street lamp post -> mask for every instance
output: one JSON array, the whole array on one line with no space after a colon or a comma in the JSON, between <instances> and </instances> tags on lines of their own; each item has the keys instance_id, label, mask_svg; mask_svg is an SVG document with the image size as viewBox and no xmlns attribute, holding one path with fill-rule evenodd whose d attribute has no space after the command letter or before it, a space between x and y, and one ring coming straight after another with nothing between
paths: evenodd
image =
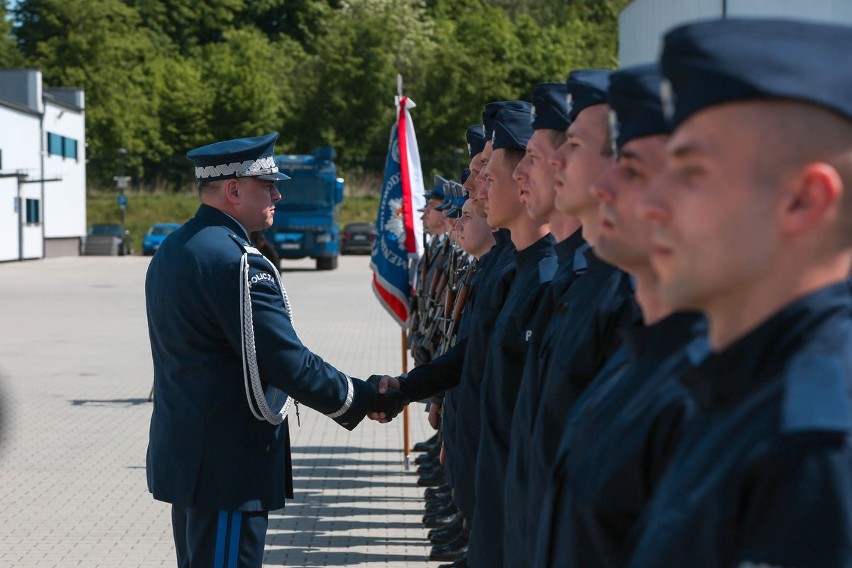
<instances>
[{"instance_id":1,"label":"street lamp post","mask_svg":"<svg viewBox=\"0 0 852 568\"><path fill-rule=\"evenodd\" d=\"M120 157L120 175L113 178L117 185L119 191L118 202L121 212L121 227L122 235L125 235L125 215L127 203L127 196L125 195L125 191L131 178L125 175L125 164L127 152L126 148L120 147L117 151Z\"/></svg>"}]
</instances>

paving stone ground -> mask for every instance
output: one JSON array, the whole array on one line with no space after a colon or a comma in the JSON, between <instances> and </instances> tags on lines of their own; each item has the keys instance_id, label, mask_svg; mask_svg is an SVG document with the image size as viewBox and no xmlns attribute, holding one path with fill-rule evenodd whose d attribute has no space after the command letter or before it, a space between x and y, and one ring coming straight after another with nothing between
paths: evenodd
<instances>
[{"instance_id":1,"label":"paving stone ground","mask_svg":"<svg viewBox=\"0 0 852 568\"><path fill-rule=\"evenodd\" d=\"M151 406L147 401L153 375L144 308L143 281L149 258L136 256L63 258L0 264L0 567L138 567L175 565L168 505L153 500L146 489L144 465ZM401 418L386 426L367 421L350 433L312 410L301 407L301 427L291 424L296 496L284 509L271 513L265 564L269 566L438 566L425 560L429 549L421 523L423 490L415 486L416 474L403 468ZM363 377L376 372L399 372L402 366L400 329L378 304L370 287L369 257L341 257L338 271L315 272L311 261L285 262L282 276L293 306L296 329L305 344L347 373ZM410 408L411 444L432 435L420 404Z\"/></svg>"}]
</instances>

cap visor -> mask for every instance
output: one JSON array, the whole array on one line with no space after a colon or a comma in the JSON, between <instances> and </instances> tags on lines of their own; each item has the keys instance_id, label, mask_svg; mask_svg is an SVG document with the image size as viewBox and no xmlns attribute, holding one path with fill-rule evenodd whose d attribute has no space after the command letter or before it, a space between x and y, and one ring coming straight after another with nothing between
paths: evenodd
<instances>
[{"instance_id":1,"label":"cap visor","mask_svg":"<svg viewBox=\"0 0 852 568\"><path fill-rule=\"evenodd\" d=\"M290 177L280 172L275 173L266 175L254 176L258 179L266 181L281 181L290 180Z\"/></svg>"}]
</instances>

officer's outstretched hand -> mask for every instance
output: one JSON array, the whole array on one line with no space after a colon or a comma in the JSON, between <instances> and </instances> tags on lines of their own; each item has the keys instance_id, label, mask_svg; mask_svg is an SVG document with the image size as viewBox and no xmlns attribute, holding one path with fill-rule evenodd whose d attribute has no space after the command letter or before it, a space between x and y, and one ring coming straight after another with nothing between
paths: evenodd
<instances>
[{"instance_id":1,"label":"officer's outstretched hand","mask_svg":"<svg viewBox=\"0 0 852 568\"><path fill-rule=\"evenodd\" d=\"M390 422L410 401L406 395L399 390L400 386L400 382L397 378L386 375L382 376L377 375L373 375L368 378L366 382L375 388L376 392L372 407L366 417L381 423Z\"/></svg>"}]
</instances>

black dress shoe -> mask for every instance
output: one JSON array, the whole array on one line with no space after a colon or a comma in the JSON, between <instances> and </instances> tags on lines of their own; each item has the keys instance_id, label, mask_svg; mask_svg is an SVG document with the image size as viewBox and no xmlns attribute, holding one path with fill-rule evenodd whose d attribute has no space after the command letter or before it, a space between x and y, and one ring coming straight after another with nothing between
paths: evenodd
<instances>
[{"instance_id":1,"label":"black dress shoe","mask_svg":"<svg viewBox=\"0 0 852 568\"><path fill-rule=\"evenodd\" d=\"M448 494L447 497L442 499L437 498L431 500L427 500L425 504L424 509L426 513L431 513L446 508L452 501Z\"/></svg>"},{"instance_id":2,"label":"black dress shoe","mask_svg":"<svg viewBox=\"0 0 852 568\"><path fill-rule=\"evenodd\" d=\"M456 539L446 544L433 546L429 555L429 560L448 561L453 561L458 560L466 556L468 548L468 538L465 536L461 536Z\"/></svg>"},{"instance_id":3,"label":"black dress shoe","mask_svg":"<svg viewBox=\"0 0 852 568\"><path fill-rule=\"evenodd\" d=\"M418 476L426 473L431 473L439 468L443 468L443 466L438 459L434 461L424 462L418 466L417 470Z\"/></svg>"},{"instance_id":4,"label":"black dress shoe","mask_svg":"<svg viewBox=\"0 0 852 568\"><path fill-rule=\"evenodd\" d=\"M468 566L467 559L466 555L458 560L449 564L442 564L437 568L467 568Z\"/></svg>"},{"instance_id":5,"label":"black dress shoe","mask_svg":"<svg viewBox=\"0 0 852 568\"><path fill-rule=\"evenodd\" d=\"M451 494L451 487L447 484L443 484L440 486L434 487L430 487L424 490L424 498L428 499L432 499L438 497L444 494Z\"/></svg>"},{"instance_id":6,"label":"black dress shoe","mask_svg":"<svg viewBox=\"0 0 852 568\"><path fill-rule=\"evenodd\" d=\"M441 468L429 473L425 473L418 478L417 485L423 487L435 487L444 484L447 480L443 468Z\"/></svg>"},{"instance_id":7,"label":"black dress shoe","mask_svg":"<svg viewBox=\"0 0 852 568\"><path fill-rule=\"evenodd\" d=\"M426 528L440 528L456 522L462 515L460 511L456 510L453 512L441 512L424 516L423 523Z\"/></svg>"},{"instance_id":8,"label":"black dress shoe","mask_svg":"<svg viewBox=\"0 0 852 568\"><path fill-rule=\"evenodd\" d=\"M452 541L462 534L463 530L463 522L460 520L444 527L430 530L428 534L429 541L433 544L444 544Z\"/></svg>"},{"instance_id":9,"label":"black dress shoe","mask_svg":"<svg viewBox=\"0 0 852 568\"><path fill-rule=\"evenodd\" d=\"M438 442L439 434L437 433L427 440L416 443L413 448L413 452L423 452L427 451Z\"/></svg>"},{"instance_id":10,"label":"black dress shoe","mask_svg":"<svg viewBox=\"0 0 852 568\"><path fill-rule=\"evenodd\" d=\"M438 444L431 449L415 458L414 463L418 465L429 462L438 460L440 455L440 444Z\"/></svg>"},{"instance_id":11,"label":"black dress shoe","mask_svg":"<svg viewBox=\"0 0 852 568\"><path fill-rule=\"evenodd\" d=\"M431 518L445 517L458 511L457 507L453 503L449 503L440 509L430 513L424 514L423 519L424 523ZM441 527L445 525L445 523L441 523Z\"/></svg>"}]
</instances>

